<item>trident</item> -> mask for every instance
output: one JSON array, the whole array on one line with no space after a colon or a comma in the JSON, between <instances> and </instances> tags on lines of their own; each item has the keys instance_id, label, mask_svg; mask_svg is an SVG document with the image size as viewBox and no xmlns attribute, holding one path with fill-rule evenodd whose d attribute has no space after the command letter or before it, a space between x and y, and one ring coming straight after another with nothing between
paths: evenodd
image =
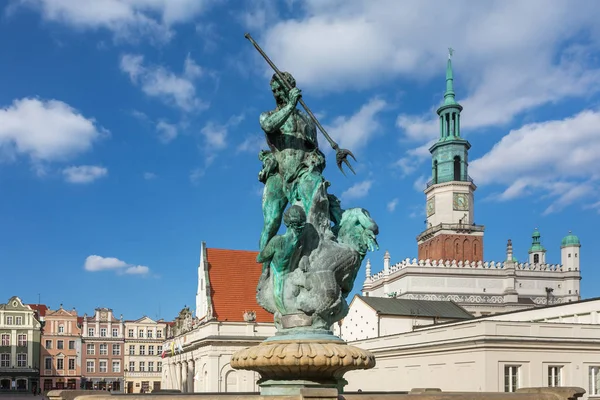
<instances>
[{"instance_id":1,"label":"trident","mask_svg":"<svg viewBox=\"0 0 600 400\"><path fill-rule=\"evenodd\" d=\"M299 102L315 124L320 130L333 149L336 151L336 161L337 165L343 174L346 175L342 167L342 163L346 164L352 173L356 174L347 158L350 155L356 162L356 158L350 150L339 148L338 144L332 139L303 100L300 97ZM285 85L288 90L292 89L290 84L275 65L261 48L254 40L249 33L245 33L245 38L249 40L278 76L281 82Z\"/></svg>"}]
</instances>

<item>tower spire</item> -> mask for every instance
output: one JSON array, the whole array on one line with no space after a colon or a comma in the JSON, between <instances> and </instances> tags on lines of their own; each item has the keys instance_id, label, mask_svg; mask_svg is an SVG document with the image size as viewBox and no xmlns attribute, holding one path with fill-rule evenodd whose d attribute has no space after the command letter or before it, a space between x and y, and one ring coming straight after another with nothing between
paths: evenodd
<instances>
[{"instance_id":1,"label":"tower spire","mask_svg":"<svg viewBox=\"0 0 600 400\"><path fill-rule=\"evenodd\" d=\"M448 57L446 73L446 91L444 95L444 105L451 105L456 104L455 95L453 88L453 80L452 61L452 56L454 52L454 49L450 48L448 50Z\"/></svg>"}]
</instances>

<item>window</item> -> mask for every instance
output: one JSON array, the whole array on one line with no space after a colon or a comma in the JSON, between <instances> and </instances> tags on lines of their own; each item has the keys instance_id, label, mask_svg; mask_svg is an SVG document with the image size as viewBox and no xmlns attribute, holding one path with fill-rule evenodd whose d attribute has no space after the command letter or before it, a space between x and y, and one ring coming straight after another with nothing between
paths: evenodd
<instances>
[{"instance_id":1,"label":"window","mask_svg":"<svg viewBox=\"0 0 600 400\"><path fill-rule=\"evenodd\" d=\"M144 338L144 331L143 329L139 329L138 333L138 337L140 338Z\"/></svg>"},{"instance_id":2,"label":"window","mask_svg":"<svg viewBox=\"0 0 600 400\"><path fill-rule=\"evenodd\" d=\"M506 365L504 368L504 377L505 375L504 384L504 392L514 392L518 389L519 385L519 371L520 367L513 365Z\"/></svg>"},{"instance_id":3,"label":"window","mask_svg":"<svg viewBox=\"0 0 600 400\"><path fill-rule=\"evenodd\" d=\"M19 334L18 337L18 346L25 347L23 346L27 346L27 335L25 334Z\"/></svg>"},{"instance_id":4,"label":"window","mask_svg":"<svg viewBox=\"0 0 600 400\"><path fill-rule=\"evenodd\" d=\"M108 345L105 343L101 344L100 345L99 354L102 355L108 355Z\"/></svg>"},{"instance_id":5,"label":"window","mask_svg":"<svg viewBox=\"0 0 600 400\"><path fill-rule=\"evenodd\" d=\"M133 338L134 336L134 329L129 329L128 332L128 336L129 338Z\"/></svg>"},{"instance_id":6,"label":"window","mask_svg":"<svg viewBox=\"0 0 600 400\"><path fill-rule=\"evenodd\" d=\"M148 363L148 372L154 372L154 362L150 361Z\"/></svg>"},{"instance_id":7,"label":"window","mask_svg":"<svg viewBox=\"0 0 600 400\"><path fill-rule=\"evenodd\" d=\"M100 331L100 336L102 337L106 337L107 335L107 328L101 328Z\"/></svg>"},{"instance_id":8,"label":"window","mask_svg":"<svg viewBox=\"0 0 600 400\"><path fill-rule=\"evenodd\" d=\"M57 370L64 370L64 359L62 358L57 358Z\"/></svg>"},{"instance_id":9,"label":"window","mask_svg":"<svg viewBox=\"0 0 600 400\"><path fill-rule=\"evenodd\" d=\"M11 354L9 353L2 353L4 354L0 354L0 367L10 367L10 358Z\"/></svg>"},{"instance_id":10,"label":"window","mask_svg":"<svg viewBox=\"0 0 600 400\"><path fill-rule=\"evenodd\" d=\"M52 368L52 358L50 357L45 357L45 361L44 359L45 365L45 369L47 370L51 370Z\"/></svg>"},{"instance_id":11,"label":"window","mask_svg":"<svg viewBox=\"0 0 600 400\"><path fill-rule=\"evenodd\" d=\"M88 336L90 337L94 337L95 332L94 328L88 328Z\"/></svg>"},{"instance_id":12,"label":"window","mask_svg":"<svg viewBox=\"0 0 600 400\"><path fill-rule=\"evenodd\" d=\"M549 366L548 369L548 386L551 387L557 387L561 386L561 376L562 366Z\"/></svg>"},{"instance_id":13,"label":"window","mask_svg":"<svg viewBox=\"0 0 600 400\"><path fill-rule=\"evenodd\" d=\"M148 330L147 333L147 338L153 338L153 332L150 330Z\"/></svg>"},{"instance_id":14,"label":"window","mask_svg":"<svg viewBox=\"0 0 600 400\"><path fill-rule=\"evenodd\" d=\"M4 346L10 346L10 334L2 334L1 337L1 345Z\"/></svg>"},{"instance_id":15,"label":"window","mask_svg":"<svg viewBox=\"0 0 600 400\"><path fill-rule=\"evenodd\" d=\"M157 348L157 355L161 355L162 353L162 345L158 345Z\"/></svg>"},{"instance_id":16,"label":"window","mask_svg":"<svg viewBox=\"0 0 600 400\"><path fill-rule=\"evenodd\" d=\"M92 360L88 360L86 364L86 369L87 373L94 373L95 371L95 362Z\"/></svg>"},{"instance_id":17,"label":"window","mask_svg":"<svg viewBox=\"0 0 600 400\"><path fill-rule=\"evenodd\" d=\"M159 329L157 331L157 338L162 338L162 331L163 330Z\"/></svg>"},{"instance_id":18,"label":"window","mask_svg":"<svg viewBox=\"0 0 600 400\"><path fill-rule=\"evenodd\" d=\"M87 349L86 354L89 355L95 355L95 345L93 344L87 344Z\"/></svg>"},{"instance_id":19,"label":"window","mask_svg":"<svg viewBox=\"0 0 600 400\"><path fill-rule=\"evenodd\" d=\"M62 340L57 340L57 349L64 349L64 341Z\"/></svg>"},{"instance_id":20,"label":"window","mask_svg":"<svg viewBox=\"0 0 600 400\"><path fill-rule=\"evenodd\" d=\"M117 337L119 336L119 332L118 328L112 328L112 335L113 337Z\"/></svg>"},{"instance_id":21,"label":"window","mask_svg":"<svg viewBox=\"0 0 600 400\"><path fill-rule=\"evenodd\" d=\"M145 355L145 345L140 345L139 350L139 355Z\"/></svg>"},{"instance_id":22,"label":"window","mask_svg":"<svg viewBox=\"0 0 600 400\"><path fill-rule=\"evenodd\" d=\"M68 343L68 347L70 350L74 350L75 348L75 341L71 340Z\"/></svg>"},{"instance_id":23,"label":"window","mask_svg":"<svg viewBox=\"0 0 600 400\"><path fill-rule=\"evenodd\" d=\"M16 318L15 316L15 324L17 325L21 325L23 324L23 320L21 316L17 316Z\"/></svg>"},{"instance_id":24,"label":"window","mask_svg":"<svg viewBox=\"0 0 600 400\"><path fill-rule=\"evenodd\" d=\"M100 360L99 363L99 372L102 373L106 373L108 371L107 368L107 360Z\"/></svg>"},{"instance_id":25,"label":"window","mask_svg":"<svg viewBox=\"0 0 600 400\"><path fill-rule=\"evenodd\" d=\"M135 345L129 345L129 355L135 355Z\"/></svg>"},{"instance_id":26,"label":"window","mask_svg":"<svg viewBox=\"0 0 600 400\"><path fill-rule=\"evenodd\" d=\"M115 373L120 373L120 361L118 360L113 360L112 363L112 372Z\"/></svg>"},{"instance_id":27,"label":"window","mask_svg":"<svg viewBox=\"0 0 600 400\"><path fill-rule=\"evenodd\" d=\"M135 363L134 361L130 361L129 364L129 372L134 372L135 370Z\"/></svg>"},{"instance_id":28,"label":"window","mask_svg":"<svg viewBox=\"0 0 600 400\"><path fill-rule=\"evenodd\" d=\"M145 363L144 361L140 361L139 364L139 371L141 372L145 372Z\"/></svg>"},{"instance_id":29,"label":"window","mask_svg":"<svg viewBox=\"0 0 600 400\"><path fill-rule=\"evenodd\" d=\"M571 253L568 253L568 258L571 258Z\"/></svg>"},{"instance_id":30,"label":"window","mask_svg":"<svg viewBox=\"0 0 600 400\"><path fill-rule=\"evenodd\" d=\"M590 367L589 368L589 391L588 395L593 396L600 395L600 366L592 366Z\"/></svg>"},{"instance_id":31,"label":"window","mask_svg":"<svg viewBox=\"0 0 600 400\"><path fill-rule=\"evenodd\" d=\"M71 370L75 370L75 359L73 358L69 358L68 361L68 369Z\"/></svg>"},{"instance_id":32,"label":"window","mask_svg":"<svg viewBox=\"0 0 600 400\"><path fill-rule=\"evenodd\" d=\"M17 354L17 367L26 367L27 365L27 353L21 353Z\"/></svg>"},{"instance_id":33,"label":"window","mask_svg":"<svg viewBox=\"0 0 600 400\"><path fill-rule=\"evenodd\" d=\"M64 325L59 325L58 329L58 333L64 333Z\"/></svg>"},{"instance_id":34,"label":"window","mask_svg":"<svg viewBox=\"0 0 600 400\"><path fill-rule=\"evenodd\" d=\"M149 345L148 348L148 355L154 355L154 345Z\"/></svg>"},{"instance_id":35,"label":"window","mask_svg":"<svg viewBox=\"0 0 600 400\"><path fill-rule=\"evenodd\" d=\"M539 254L534 254L533 260L534 264L538 264L539 262Z\"/></svg>"},{"instance_id":36,"label":"window","mask_svg":"<svg viewBox=\"0 0 600 400\"><path fill-rule=\"evenodd\" d=\"M112 349L112 355L115 356L119 356L121 353L121 349L120 344L113 344Z\"/></svg>"},{"instance_id":37,"label":"window","mask_svg":"<svg viewBox=\"0 0 600 400\"><path fill-rule=\"evenodd\" d=\"M6 325L13 325L13 317L11 316L7 316L5 317Z\"/></svg>"},{"instance_id":38,"label":"window","mask_svg":"<svg viewBox=\"0 0 600 400\"><path fill-rule=\"evenodd\" d=\"M157 362L157 372L162 372L162 362Z\"/></svg>"}]
</instances>

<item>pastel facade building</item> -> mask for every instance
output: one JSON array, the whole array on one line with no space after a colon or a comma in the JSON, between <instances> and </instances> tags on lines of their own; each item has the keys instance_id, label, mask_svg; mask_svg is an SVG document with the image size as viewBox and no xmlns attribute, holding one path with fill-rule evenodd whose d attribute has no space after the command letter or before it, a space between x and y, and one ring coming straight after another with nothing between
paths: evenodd
<instances>
[{"instance_id":1,"label":"pastel facade building","mask_svg":"<svg viewBox=\"0 0 600 400\"><path fill-rule=\"evenodd\" d=\"M28 305L23 303L19 297L13 296L4 304L0 304L0 390L32 391L39 388L40 364L40 341L42 324L36 319L34 310Z\"/></svg>"},{"instance_id":2,"label":"pastel facade building","mask_svg":"<svg viewBox=\"0 0 600 400\"><path fill-rule=\"evenodd\" d=\"M156 321L146 316L137 320L125 322L125 349L124 362L125 370L124 374L125 388L125 393L147 393L161 389L162 369L162 360L161 355L163 350L162 346L167 334L167 323L162 320Z\"/></svg>"},{"instance_id":3,"label":"pastel facade building","mask_svg":"<svg viewBox=\"0 0 600 400\"><path fill-rule=\"evenodd\" d=\"M82 364L81 339L81 328L76 310L65 310L61 304L58 310L46 310L45 315L45 320L41 338L40 356L41 360L40 378L43 391L55 389L79 389L81 385Z\"/></svg>"},{"instance_id":4,"label":"pastel facade building","mask_svg":"<svg viewBox=\"0 0 600 400\"><path fill-rule=\"evenodd\" d=\"M90 390L104 390L118 392L123 392L124 366L124 323L122 315L119 319L115 318L111 308L97 308L93 316L89 317L84 314L82 325L82 388Z\"/></svg>"},{"instance_id":5,"label":"pastel facade building","mask_svg":"<svg viewBox=\"0 0 600 400\"><path fill-rule=\"evenodd\" d=\"M532 242L525 262L518 262L513 253L513 244L509 239L504 260L484 261L484 226L476 223L474 210L476 185L469 175L468 151L472 145L461 136L461 116L462 106L455 101L452 64L449 57L446 70L446 90L442 106L437 111L440 122L440 138L429 148L432 155L432 177L424 189L427 226L417 237L418 258L408 258L392 264L389 251L385 253L382 271L372 273L372 265L367 261L367 274L362 290L363 296L386 297L417 300L451 300L477 316L580 300L580 240L570 232L561 242L561 263L550 263L546 258L546 248L542 245L540 232L536 229L532 235Z\"/></svg>"}]
</instances>

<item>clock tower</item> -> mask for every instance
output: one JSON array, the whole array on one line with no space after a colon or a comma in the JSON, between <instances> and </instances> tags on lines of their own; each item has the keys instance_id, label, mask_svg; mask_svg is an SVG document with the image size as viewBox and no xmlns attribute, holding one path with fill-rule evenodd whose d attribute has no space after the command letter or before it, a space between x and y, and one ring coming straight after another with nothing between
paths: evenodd
<instances>
[{"instance_id":1,"label":"clock tower","mask_svg":"<svg viewBox=\"0 0 600 400\"><path fill-rule=\"evenodd\" d=\"M443 103L437 110L440 123L440 135L438 140L429 150L432 155L432 176L424 192L426 196L426 229L417 238L419 259L430 260L483 261L483 242L484 226L474 224L474 193L476 186L468 174L468 151L472 145L460 136L460 114L463 108L456 102L453 87L453 74L451 61L453 50L449 49L446 73L446 89Z\"/></svg>"}]
</instances>

